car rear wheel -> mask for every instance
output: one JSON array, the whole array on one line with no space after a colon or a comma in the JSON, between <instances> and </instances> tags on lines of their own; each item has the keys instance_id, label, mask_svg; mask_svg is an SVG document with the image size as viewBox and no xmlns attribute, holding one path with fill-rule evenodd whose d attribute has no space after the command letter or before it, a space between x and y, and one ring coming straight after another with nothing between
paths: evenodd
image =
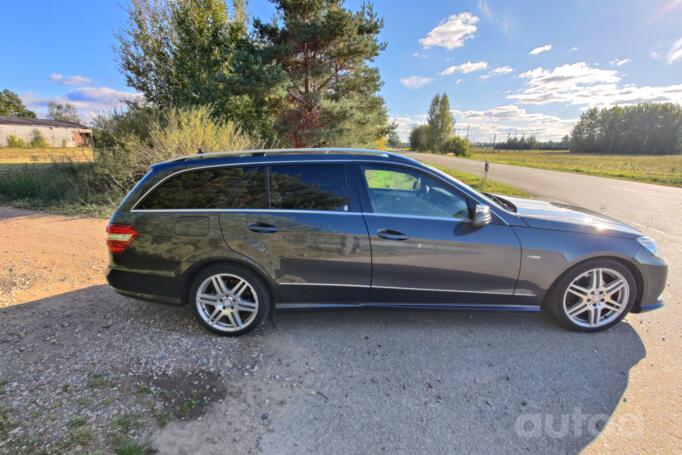
<instances>
[{"instance_id":1,"label":"car rear wheel","mask_svg":"<svg viewBox=\"0 0 682 455\"><path fill-rule=\"evenodd\" d=\"M618 261L607 259L599 259L585 262L571 269L559 278L548 295L546 306L556 321L565 327L576 331L589 332L598 332L609 328L618 323L629 312L633 305L637 294L636 289L636 282L632 273L627 267Z\"/></svg>"},{"instance_id":2,"label":"car rear wheel","mask_svg":"<svg viewBox=\"0 0 682 455\"><path fill-rule=\"evenodd\" d=\"M226 336L238 336L253 330L264 320L270 310L270 297L267 289L260 278L247 269L238 266L228 264L211 266L200 272L194 280L189 292L189 300L195 316L202 325L214 333Z\"/></svg>"}]
</instances>

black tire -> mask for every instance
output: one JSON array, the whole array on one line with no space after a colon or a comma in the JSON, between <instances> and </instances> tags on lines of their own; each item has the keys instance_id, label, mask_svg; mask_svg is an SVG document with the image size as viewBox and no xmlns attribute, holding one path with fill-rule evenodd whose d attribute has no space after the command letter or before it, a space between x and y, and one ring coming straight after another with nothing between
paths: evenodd
<instances>
[{"instance_id":1,"label":"black tire","mask_svg":"<svg viewBox=\"0 0 682 455\"><path fill-rule=\"evenodd\" d=\"M573 267L560 276L552 286L546 297L542 308L547 311L554 321L566 328L574 331L591 333L598 332L608 329L618 323L629 313L633 306L637 297L637 283L632 273L627 266L616 260L610 259L596 259L583 262ZM611 269L619 273L626 281L629 287L628 300L622 313L610 322L600 326L592 327L584 327L573 322L565 312L563 299L569 285L578 277L584 274L590 270L597 268Z\"/></svg>"},{"instance_id":2,"label":"black tire","mask_svg":"<svg viewBox=\"0 0 682 455\"><path fill-rule=\"evenodd\" d=\"M270 293L260 277L246 268L235 264L216 264L207 267L199 272L192 282L188 292L188 302L192 312L201 325L210 331L219 335L226 336L239 336L248 333L260 325L267 316L270 310L271 302ZM201 285L212 276L219 275L231 275L239 278L247 282L250 287L248 290L249 296L254 293L257 298L257 310L255 315L245 327L237 330L232 329L228 330L223 330L208 323L202 315L200 305L197 300L197 293Z\"/></svg>"}]
</instances>

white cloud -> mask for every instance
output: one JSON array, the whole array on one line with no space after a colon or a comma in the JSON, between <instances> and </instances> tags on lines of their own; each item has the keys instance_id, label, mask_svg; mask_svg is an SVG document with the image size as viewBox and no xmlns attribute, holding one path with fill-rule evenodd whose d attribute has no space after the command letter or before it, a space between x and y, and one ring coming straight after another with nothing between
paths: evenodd
<instances>
[{"instance_id":1,"label":"white cloud","mask_svg":"<svg viewBox=\"0 0 682 455\"><path fill-rule=\"evenodd\" d=\"M50 101L61 103L70 103L77 109L81 118L85 122L89 122L97 113L115 108L121 108L126 106L124 101L139 97L140 95L136 93L117 90L106 86L98 87L83 87L77 88L69 92L62 96L52 97L44 97L36 96L32 93L28 93L21 96L23 102L31 109L35 111L41 116L45 116L47 112L47 107Z\"/></svg>"},{"instance_id":2,"label":"white cloud","mask_svg":"<svg viewBox=\"0 0 682 455\"><path fill-rule=\"evenodd\" d=\"M682 38L681 38L674 42L667 54L666 59L667 63L670 64L682 59Z\"/></svg>"},{"instance_id":3,"label":"white cloud","mask_svg":"<svg viewBox=\"0 0 682 455\"><path fill-rule=\"evenodd\" d=\"M654 60L658 60L660 57L660 53L656 51L652 51L650 54L650 57Z\"/></svg>"},{"instance_id":4,"label":"white cloud","mask_svg":"<svg viewBox=\"0 0 682 455\"><path fill-rule=\"evenodd\" d=\"M551 44L545 44L545 45L532 49L529 53L529 55L536 55L545 52L549 51L553 48Z\"/></svg>"},{"instance_id":5,"label":"white cloud","mask_svg":"<svg viewBox=\"0 0 682 455\"><path fill-rule=\"evenodd\" d=\"M621 66L631 62L631 59L627 58L623 58L625 59L615 59L610 61L609 63L613 66Z\"/></svg>"},{"instance_id":6,"label":"white cloud","mask_svg":"<svg viewBox=\"0 0 682 455\"><path fill-rule=\"evenodd\" d=\"M569 52L575 52L579 51L579 47L575 46L573 47L570 49L569 48Z\"/></svg>"},{"instance_id":7,"label":"white cloud","mask_svg":"<svg viewBox=\"0 0 682 455\"><path fill-rule=\"evenodd\" d=\"M418 89L427 85L432 82L432 78L427 77L415 76L409 76L411 77L401 78L400 83L404 86L409 89Z\"/></svg>"},{"instance_id":8,"label":"white cloud","mask_svg":"<svg viewBox=\"0 0 682 455\"><path fill-rule=\"evenodd\" d=\"M419 41L424 48L436 46L443 47L447 49L455 49L463 46L466 39L472 38L477 30L476 22L480 21L478 17L468 12L452 15L433 29L423 38Z\"/></svg>"},{"instance_id":9,"label":"white cloud","mask_svg":"<svg viewBox=\"0 0 682 455\"><path fill-rule=\"evenodd\" d=\"M75 85L80 86L89 84L91 81L91 79L87 77L78 75L69 76L65 76L59 73L53 73L50 75L50 79L60 84L65 85Z\"/></svg>"},{"instance_id":10,"label":"white cloud","mask_svg":"<svg viewBox=\"0 0 682 455\"><path fill-rule=\"evenodd\" d=\"M463 81L464 80L460 78L456 80L456 84L461 84Z\"/></svg>"},{"instance_id":11,"label":"white cloud","mask_svg":"<svg viewBox=\"0 0 682 455\"><path fill-rule=\"evenodd\" d=\"M490 79L492 76L489 74L484 74L479 76L479 79L484 80Z\"/></svg>"},{"instance_id":12,"label":"white cloud","mask_svg":"<svg viewBox=\"0 0 682 455\"><path fill-rule=\"evenodd\" d=\"M478 4L478 8L482 15L489 19L492 17L492 11L487 1L488 0L479 0Z\"/></svg>"},{"instance_id":13,"label":"white cloud","mask_svg":"<svg viewBox=\"0 0 682 455\"><path fill-rule=\"evenodd\" d=\"M491 109L483 110L459 110L455 109L451 111L455 118L458 129L466 131L468 126L470 139L474 141L489 141L497 134L497 142L505 140L507 134L524 134L528 136L533 135L542 140L560 140L564 135L569 134L577 119L564 119L551 115L539 113L530 113L516 105L502 105ZM403 141L408 141L410 130L415 126L426 123L426 114L412 116L393 117L390 121L395 121L398 125L397 131Z\"/></svg>"},{"instance_id":14,"label":"white cloud","mask_svg":"<svg viewBox=\"0 0 682 455\"><path fill-rule=\"evenodd\" d=\"M577 120L573 119L563 119L556 116L539 113L530 113L517 105L503 105L487 110L452 110L459 127L468 126L470 138L475 141L490 141L496 134L498 142L504 140L507 134L524 134L528 136L532 135L541 140L558 140L569 132Z\"/></svg>"},{"instance_id":15,"label":"white cloud","mask_svg":"<svg viewBox=\"0 0 682 455\"><path fill-rule=\"evenodd\" d=\"M493 74L507 74L513 72L514 70L512 67L508 66L500 66L502 67L497 67L491 70L492 75Z\"/></svg>"},{"instance_id":16,"label":"white cloud","mask_svg":"<svg viewBox=\"0 0 682 455\"><path fill-rule=\"evenodd\" d=\"M620 85L621 77L617 70L608 70L591 67L583 61L578 63L563 65L549 70L538 68L522 73L519 77L527 80L526 87L519 92L507 95L507 98L516 100L522 104L536 104L559 103L587 106L605 106L631 104L643 102L682 102L682 84L666 86L647 86L639 87L632 84Z\"/></svg>"},{"instance_id":17,"label":"white cloud","mask_svg":"<svg viewBox=\"0 0 682 455\"><path fill-rule=\"evenodd\" d=\"M450 75L456 73L461 73L465 74L486 69L488 67L488 63L484 61L473 62L469 61L459 65L454 65L447 68L440 73L441 76Z\"/></svg>"}]
</instances>

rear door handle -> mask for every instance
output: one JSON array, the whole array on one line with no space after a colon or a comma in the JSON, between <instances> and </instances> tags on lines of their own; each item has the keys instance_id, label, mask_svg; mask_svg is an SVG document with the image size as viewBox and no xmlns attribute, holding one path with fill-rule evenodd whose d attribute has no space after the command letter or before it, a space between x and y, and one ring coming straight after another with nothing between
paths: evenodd
<instances>
[{"instance_id":1,"label":"rear door handle","mask_svg":"<svg viewBox=\"0 0 682 455\"><path fill-rule=\"evenodd\" d=\"M381 238L389 240L406 240L410 238L406 235L397 231L389 229L380 229L377 234Z\"/></svg>"},{"instance_id":2,"label":"rear door handle","mask_svg":"<svg viewBox=\"0 0 682 455\"><path fill-rule=\"evenodd\" d=\"M249 230L250 230L257 233L273 233L277 232L277 228L274 226L266 223L262 223L258 222L259 223L252 223L248 225Z\"/></svg>"}]
</instances>

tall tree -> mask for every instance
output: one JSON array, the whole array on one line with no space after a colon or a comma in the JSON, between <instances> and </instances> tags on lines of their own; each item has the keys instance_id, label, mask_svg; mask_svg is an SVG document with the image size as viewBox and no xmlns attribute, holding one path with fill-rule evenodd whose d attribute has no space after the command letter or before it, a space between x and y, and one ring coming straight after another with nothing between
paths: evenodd
<instances>
[{"instance_id":1,"label":"tall tree","mask_svg":"<svg viewBox=\"0 0 682 455\"><path fill-rule=\"evenodd\" d=\"M452 138L454 127L454 119L450 111L449 99L446 93L439 95L435 95L431 102L428 113L427 122L429 129L429 147L433 152L440 153L444 151L444 146L448 139Z\"/></svg>"},{"instance_id":2,"label":"tall tree","mask_svg":"<svg viewBox=\"0 0 682 455\"><path fill-rule=\"evenodd\" d=\"M161 108L208 105L213 105L215 115L228 119L240 120L240 105L242 101L232 88L233 60L236 49L247 39L246 14L244 0L233 0L231 10L225 0L133 0L129 12L128 24L118 35L119 46L117 50L119 65L129 85L143 94L146 101Z\"/></svg>"},{"instance_id":3,"label":"tall tree","mask_svg":"<svg viewBox=\"0 0 682 455\"><path fill-rule=\"evenodd\" d=\"M389 126L389 132L387 138L387 145L391 148L398 148L402 146L402 142L397 131L398 125L394 120Z\"/></svg>"},{"instance_id":4,"label":"tall tree","mask_svg":"<svg viewBox=\"0 0 682 455\"><path fill-rule=\"evenodd\" d=\"M65 121L70 122L76 123L80 123L80 118L76 109L75 106L67 102L62 104L50 101L48 105L48 118L55 120Z\"/></svg>"},{"instance_id":5,"label":"tall tree","mask_svg":"<svg viewBox=\"0 0 682 455\"><path fill-rule=\"evenodd\" d=\"M36 118L36 114L25 107L23 103L16 93L13 92L8 89L0 90L0 116L13 117Z\"/></svg>"},{"instance_id":6,"label":"tall tree","mask_svg":"<svg viewBox=\"0 0 682 455\"><path fill-rule=\"evenodd\" d=\"M364 4L357 13L344 8L342 0L272 0L277 10L277 16L270 24L255 19L254 26L257 42L255 60L264 65L276 64L285 73L282 83L268 92L268 103L275 116L275 127L282 141L294 146L341 145L359 145L368 144L385 137L388 132L387 115L383 98L377 95L382 83L378 69L369 64L387 46L377 38L384 22L374 13L371 3Z\"/></svg>"}]
</instances>

